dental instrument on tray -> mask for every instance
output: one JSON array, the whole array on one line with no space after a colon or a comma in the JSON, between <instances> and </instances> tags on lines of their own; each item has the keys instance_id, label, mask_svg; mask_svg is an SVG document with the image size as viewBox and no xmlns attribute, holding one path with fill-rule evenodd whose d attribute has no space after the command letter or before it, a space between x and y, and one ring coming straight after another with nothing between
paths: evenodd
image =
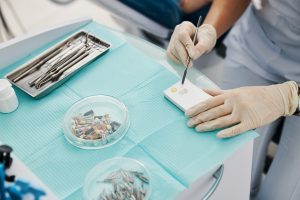
<instances>
[{"instance_id":1,"label":"dental instrument on tray","mask_svg":"<svg viewBox=\"0 0 300 200\"><path fill-rule=\"evenodd\" d=\"M79 70L87 64L105 53L111 48L111 44L83 30L72 35L61 42L46 50L37 56L5 76L10 82L34 98L39 98L44 96L59 86Z\"/></svg>"}]
</instances>

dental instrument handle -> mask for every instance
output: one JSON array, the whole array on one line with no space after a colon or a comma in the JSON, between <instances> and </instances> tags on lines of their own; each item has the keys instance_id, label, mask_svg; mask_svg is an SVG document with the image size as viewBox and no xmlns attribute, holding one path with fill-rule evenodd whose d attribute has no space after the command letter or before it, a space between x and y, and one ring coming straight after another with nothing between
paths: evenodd
<instances>
[{"instance_id":1,"label":"dental instrument handle","mask_svg":"<svg viewBox=\"0 0 300 200\"><path fill-rule=\"evenodd\" d=\"M198 19L198 20L195 33L193 39L193 43L195 46L196 38L197 38L198 30L200 26L202 20L202 16L200 15ZM190 57L188 54L187 60L187 64L183 75L182 82L181 81L182 85L183 85L185 81L187 73L188 67L190 63L191 58Z\"/></svg>"}]
</instances>

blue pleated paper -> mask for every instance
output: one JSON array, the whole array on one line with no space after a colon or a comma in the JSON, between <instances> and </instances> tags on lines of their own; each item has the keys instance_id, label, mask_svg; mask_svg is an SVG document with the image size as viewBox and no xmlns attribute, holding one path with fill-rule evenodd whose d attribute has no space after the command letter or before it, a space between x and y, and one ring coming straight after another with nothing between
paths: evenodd
<instances>
[{"instance_id":1,"label":"blue pleated paper","mask_svg":"<svg viewBox=\"0 0 300 200\"><path fill-rule=\"evenodd\" d=\"M186 120L182 112L164 98L163 91L171 85L178 81L178 78L159 64L115 36L99 24L93 22L82 28L112 43L113 47L108 53L91 63L60 87L42 99L36 100L17 89L17 93L20 103L18 110L10 114L0 114L0 140L13 146L15 153L60 199L81 199L83 182L86 175L91 168L103 160L116 156L132 157L142 162L150 170L153 189L151 199L159 200L174 199L176 195L190 185L198 177L222 162L248 141L257 135L252 131L231 139L222 140L215 137L215 132L200 134L186 126ZM64 139L62 128L64 114L73 103L86 96L104 94L114 96L122 100L128 108L131 122L131 126L126 136L118 143L108 148L99 150L82 150L71 145ZM54 42L34 52L29 56L0 71L0 77L55 43Z\"/></svg>"}]
</instances>

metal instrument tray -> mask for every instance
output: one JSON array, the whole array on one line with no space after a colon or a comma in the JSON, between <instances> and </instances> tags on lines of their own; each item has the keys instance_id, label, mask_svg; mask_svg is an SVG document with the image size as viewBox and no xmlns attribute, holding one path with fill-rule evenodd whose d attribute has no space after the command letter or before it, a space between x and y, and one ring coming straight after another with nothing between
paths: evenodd
<instances>
[{"instance_id":1,"label":"metal instrument tray","mask_svg":"<svg viewBox=\"0 0 300 200\"><path fill-rule=\"evenodd\" d=\"M95 36L90 34L83 30L81 30L55 45L49 49L41 53L26 63L4 76L14 85L31 96L38 99L46 95L58 87L79 70L98 57L110 50L111 44ZM51 79L47 82L41 85L37 84L33 86L31 85L38 82L33 81L36 80L43 75L45 76L51 74L50 69L54 70L55 69L59 76ZM60 72L59 69L63 69Z\"/></svg>"}]
</instances>

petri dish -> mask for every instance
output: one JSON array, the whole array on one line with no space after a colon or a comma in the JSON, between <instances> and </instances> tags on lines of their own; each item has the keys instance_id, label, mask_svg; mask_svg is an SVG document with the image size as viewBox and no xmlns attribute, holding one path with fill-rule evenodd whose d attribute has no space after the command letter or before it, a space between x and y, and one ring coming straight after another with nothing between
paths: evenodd
<instances>
[{"instance_id":1,"label":"petri dish","mask_svg":"<svg viewBox=\"0 0 300 200\"><path fill-rule=\"evenodd\" d=\"M151 185L150 175L148 171L144 165L140 162L134 159L122 157L116 157L114 158L105 160L90 170L85 179L83 189L83 197L85 200L104 199L134 199L147 200L150 198L152 186Z\"/></svg>"},{"instance_id":2,"label":"petri dish","mask_svg":"<svg viewBox=\"0 0 300 200\"><path fill-rule=\"evenodd\" d=\"M87 149L99 149L108 147L116 143L122 139L126 133L130 125L130 123L128 111L125 105L117 99L113 97L104 95L98 95L94 96L90 96L78 101L69 108L65 115L64 120L64 124L63 129L65 138L72 144L80 148Z\"/></svg>"}]
</instances>

